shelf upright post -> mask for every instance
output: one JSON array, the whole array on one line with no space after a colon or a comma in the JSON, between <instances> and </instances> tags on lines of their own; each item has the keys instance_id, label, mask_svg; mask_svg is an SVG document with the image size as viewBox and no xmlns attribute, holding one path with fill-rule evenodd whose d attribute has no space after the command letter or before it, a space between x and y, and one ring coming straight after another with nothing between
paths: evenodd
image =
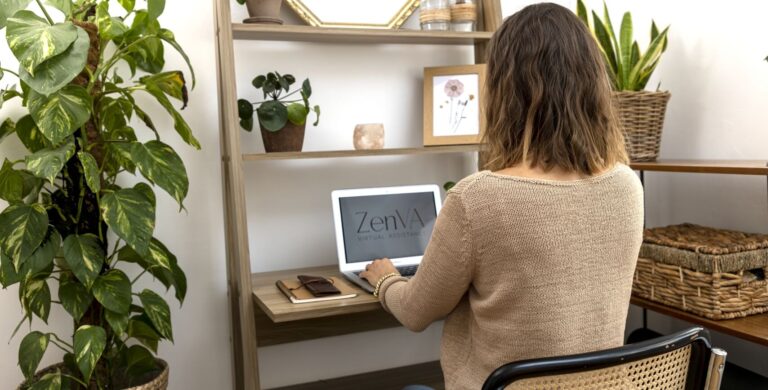
<instances>
[{"instance_id":1,"label":"shelf upright post","mask_svg":"<svg viewBox=\"0 0 768 390\"><path fill-rule=\"evenodd\" d=\"M237 98L231 13L229 0L214 0L219 106L223 196L225 224L227 275L231 317L234 377L234 388L238 390L260 390L257 354L257 346L254 311L252 295L250 258L248 244L247 219L239 130L236 120L238 116L236 104Z\"/></svg>"},{"instance_id":2,"label":"shelf upright post","mask_svg":"<svg viewBox=\"0 0 768 390\"><path fill-rule=\"evenodd\" d=\"M477 2L478 10L477 31L495 32L502 25L502 16L500 0L481 0ZM487 63L487 52L490 41L475 41L475 64L482 64ZM481 151L477 153L477 167L479 171L485 169L486 154Z\"/></svg>"}]
</instances>

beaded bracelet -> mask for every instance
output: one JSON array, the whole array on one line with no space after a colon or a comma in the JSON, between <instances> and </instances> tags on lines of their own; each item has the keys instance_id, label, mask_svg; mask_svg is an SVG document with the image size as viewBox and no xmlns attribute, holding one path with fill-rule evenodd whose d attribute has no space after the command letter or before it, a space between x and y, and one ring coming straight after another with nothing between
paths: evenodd
<instances>
[{"instance_id":1,"label":"beaded bracelet","mask_svg":"<svg viewBox=\"0 0 768 390\"><path fill-rule=\"evenodd\" d=\"M398 273L394 272L387 274L380 278L375 287L373 294L374 298L379 296L380 289L383 283L383 282L392 277L402 276Z\"/></svg>"}]
</instances>

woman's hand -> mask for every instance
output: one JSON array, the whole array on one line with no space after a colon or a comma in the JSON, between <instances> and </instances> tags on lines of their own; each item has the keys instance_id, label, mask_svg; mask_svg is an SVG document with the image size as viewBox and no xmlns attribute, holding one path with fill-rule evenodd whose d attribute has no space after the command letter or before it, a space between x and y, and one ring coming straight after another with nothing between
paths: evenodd
<instances>
[{"instance_id":1,"label":"woman's hand","mask_svg":"<svg viewBox=\"0 0 768 390\"><path fill-rule=\"evenodd\" d=\"M395 273L400 274L389 259L377 259L373 261L373 262L366 266L366 270L360 273L359 276L367 280L372 286L376 286L379 280L386 275L391 273Z\"/></svg>"}]
</instances>

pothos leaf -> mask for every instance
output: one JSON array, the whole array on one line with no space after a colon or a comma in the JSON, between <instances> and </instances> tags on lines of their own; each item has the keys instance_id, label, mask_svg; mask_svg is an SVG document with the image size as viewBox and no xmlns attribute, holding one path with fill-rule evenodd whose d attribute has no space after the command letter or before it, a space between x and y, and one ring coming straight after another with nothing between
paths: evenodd
<instances>
[{"instance_id":1,"label":"pothos leaf","mask_svg":"<svg viewBox=\"0 0 768 390\"><path fill-rule=\"evenodd\" d=\"M146 254L155 224L155 208L150 201L140 192L134 189L122 189L102 196L100 205L103 218L112 230L139 254Z\"/></svg>"},{"instance_id":2,"label":"pothos leaf","mask_svg":"<svg viewBox=\"0 0 768 390\"><path fill-rule=\"evenodd\" d=\"M102 1L96 8L96 22L98 26L99 34L103 39L111 40L121 36L128 31L128 27L119 19L110 16L109 11L109 1Z\"/></svg>"},{"instance_id":3,"label":"pothos leaf","mask_svg":"<svg viewBox=\"0 0 768 390\"><path fill-rule=\"evenodd\" d=\"M3 164L2 168L0 170L0 198L9 202L19 201L23 198L24 181L22 176L18 171L14 170L11 162L6 159Z\"/></svg>"},{"instance_id":4,"label":"pothos leaf","mask_svg":"<svg viewBox=\"0 0 768 390\"><path fill-rule=\"evenodd\" d=\"M67 162L74 156L75 150L74 142L70 140L56 149L44 149L27 156L25 160L28 170L37 177L48 180L49 182L53 183L59 173Z\"/></svg>"},{"instance_id":5,"label":"pothos leaf","mask_svg":"<svg viewBox=\"0 0 768 390\"><path fill-rule=\"evenodd\" d=\"M47 280L43 279L29 279L22 282L19 290L20 300L26 312L33 313L46 323L50 314L51 294Z\"/></svg>"},{"instance_id":6,"label":"pothos leaf","mask_svg":"<svg viewBox=\"0 0 768 390\"><path fill-rule=\"evenodd\" d=\"M105 258L105 254L100 241L95 235L91 234L79 235L74 234L67 237L64 241L64 257L67 264L77 279L90 289L96 279L101 271Z\"/></svg>"},{"instance_id":7,"label":"pothos leaf","mask_svg":"<svg viewBox=\"0 0 768 390\"><path fill-rule=\"evenodd\" d=\"M145 310L146 315L149 317L156 330L165 338L173 342L173 338L170 309L168 305L163 298L151 290L145 289L139 295L142 304Z\"/></svg>"},{"instance_id":8,"label":"pothos leaf","mask_svg":"<svg viewBox=\"0 0 768 390\"><path fill-rule=\"evenodd\" d=\"M99 193L101 189L101 177L100 172L97 161L94 156L89 153L85 152L78 152L78 158L81 163L84 171L86 182L91 191L95 193Z\"/></svg>"},{"instance_id":9,"label":"pothos leaf","mask_svg":"<svg viewBox=\"0 0 768 390\"><path fill-rule=\"evenodd\" d=\"M174 122L174 128L184 141L191 146L199 150L201 146L198 140L194 136L191 129L186 121L173 106L163 91L156 86L151 85L147 85L146 91L154 97L173 118Z\"/></svg>"},{"instance_id":10,"label":"pothos leaf","mask_svg":"<svg viewBox=\"0 0 768 390\"><path fill-rule=\"evenodd\" d=\"M87 122L91 115L92 98L85 88L73 85L69 85L47 97L34 91L29 92L29 106L30 112L40 130L51 143L58 144L73 133Z\"/></svg>"},{"instance_id":11,"label":"pothos leaf","mask_svg":"<svg viewBox=\"0 0 768 390\"><path fill-rule=\"evenodd\" d=\"M84 285L69 278L64 278L60 284L59 291L59 299L64 308L73 318L76 322L80 320L92 302L94 298Z\"/></svg>"},{"instance_id":12,"label":"pothos leaf","mask_svg":"<svg viewBox=\"0 0 768 390\"><path fill-rule=\"evenodd\" d=\"M16 132L18 137L24 145L29 151L34 153L51 146L50 142L46 138L40 131L37 125L31 115L26 115L20 119L16 125Z\"/></svg>"},{"instance_id":13,"label":"pothos leaf","mask_svg":"<svg viewBox=\"0 0 768 390\"><path fill-rule=\"evenodd\" d=\"M103 328L96 326L90 326L86 325L81 327L75 332L74 339L74 349L76 361L79 368L84 377L86 383L90 382L90 379L98 361L101 357L106 346L106 333Z\"/></svg>"},{"instance_id":14,"label":"pothos leaf","mask_svg":"<svg viewBox=\"0 0 768 390\"><path fill-rule=\"evenodd\" d=\"M47 349L49 342L50 336L37 331L33 331L23 338L20 344L18 355L19 366L26 379L31 379L36 372L41 360Z\"/></svg>"},{"instance_id":15,"label":"pothos leaf","mask_svg":"<svg viewBox=\"0 0 768 390\"><path fill-rule=\"evenodd\" d=\"M52 94L71 82L76 76L82 72L87 62L88 51L90 47L90 39L87 32L81 28L77 27L77 38L74 42L65 52L50 59L36 67L34 76L30 74L22 67L19 73L21 80L38 93L46 96Z\"/></svg>"},{"instance_id":16,"label":"pothos leaf","mask_svg":"<svg viewBox=\"0 0 768 390\"><path fill-rule=\"evenodd\" d=\"M171 195L178 203L180 207L183 207L183 201L187 196L189 185L186 169L182 160L171 147L159 141L150 141L143 145L139 143L134 143L132 152L133 160L141 172L147 179L161 187Z\"/></svg>"},{"instance_id":17,"label":"pothos leaf","mask_svg":"<svg viewBox=\"0 0 768 390\"><path fill-rule=\"evenodd\" d=\"M126 12L130 12L134 10L135 4L135 0L118 0L118 3L124 8Z\"/></svg>"},{"instance_id":18,"label":"pothos leaf","mask_svg":"<svg viewBox=\"0 0 768 390\"><path fill-rule=\"evenodd\" d=\"M121 271L117 269L112 269L107 273L98 277L95 281L93 285L92 291L95 297L106 309L119 314L128 314L131 302L131 283L127 276Z\"/></svg>"},{"instance_id":19,"label":"pothos leaf","mask_svg":"<svg viewBox=\"0 0 768 390\"><path fill-rule=\"evenodd\" d=\"M156 87L166 94L183 102L183 106L182 109L186 108L188 101L188 93L183 73L176 71L170 71L140 78L140 83Z\"/></svg>"},{"instance_id":20,"label":"pothos leaf","mask_svg":"<svg viewBox=\"0 0 768 390\"><path fill-rule=\"evenodd\" d=\"M77 28L70 22L60 23L52 25L31 11L22 10L18 12L12 17L8 19L6 35L9 47L19 61L21 67L27 71L31 76L35 76L36 68L44 62L65 52L77 38Z\"/></svg>"},{"instance_id":21,"label":"pothos leaf","mask_svg":"<svg viewBox=\"0 0 768 390\"><path fill-rule=\"evenodd\" d=\"M5 28L7 23L8 18L9 18L19 11L25 9L29 4L33 0L4 0L3 5L0 9L0 29Z\"/></svg>"},{"instance_id":22,"label":"pothos leaf","mask_svg":"<svg viewBox=\"0 0 768 390\"><path fill-rule=\"evenodd\" d=\"M21 265L40 245L45 237L48 227L48 216L44 208L40 205L13 204L0 213L0 250L11 257L17 271Z\"/></svg>"}]
</instances>

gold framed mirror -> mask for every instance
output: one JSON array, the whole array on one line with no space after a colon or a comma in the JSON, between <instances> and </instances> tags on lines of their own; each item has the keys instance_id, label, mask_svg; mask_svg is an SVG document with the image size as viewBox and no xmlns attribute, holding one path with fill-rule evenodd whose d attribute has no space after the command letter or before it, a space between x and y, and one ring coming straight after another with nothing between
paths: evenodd
<instances>
[{"instance_id":1,"label":"gold framed mirror","mask_svg":"<svg viewBox=\"0 0 768 390\"><path fill-rule=\"evenodd\" d=\"M419 0L286 0L290 7L304 20L310 25L318 27L353 28L365 28L396 29L401 26L419 5Z\"/></svg>"}]
</instances>

